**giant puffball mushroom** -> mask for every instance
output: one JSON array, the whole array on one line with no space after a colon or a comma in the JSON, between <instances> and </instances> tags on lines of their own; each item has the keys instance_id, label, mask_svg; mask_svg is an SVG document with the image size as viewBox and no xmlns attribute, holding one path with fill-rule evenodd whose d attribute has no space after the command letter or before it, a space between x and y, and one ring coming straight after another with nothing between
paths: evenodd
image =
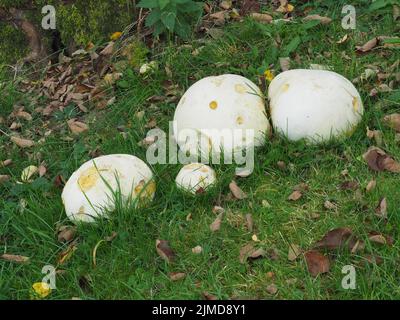
<instances>
[{"instance_id":1,"label":"giant puffball mushroom","mask_svg":"<svg viewBox=\"0 0 400 320\"><path fill-rule=\"evenodd\" d=\"M358 91L348 79L332 71L295 69L283 72L273 79L268 89L270 105L271 120L275 130L286 136L290 140L298 140L303 138L310 142L322 142L334 137L338 138L351 135L362 118L363 112L363 105Z\"/></svg>"},{"instance_id":2,"label":"giant puffball mushroom","mask_svg":"<svg viewBox=\"0 0 400 320\"><path fill-rule=\"evenodd\" d=\"M214 170L210 167L201 163L191 163L182 167L178 174L176 178L176 183L179 188L194 194L204 191L211 185L216 181L216 175Z\"/></svg>"},{"instance_id":3,"label":"giant puffball mushroom","mask_svg":"<svg viewBox=\"0 0 400 320\"><path fill-rule=\"evenodd\" d=\"M242 76L230 74L206 77L193 84L182 96L177 106L174 116L175 125L173 131L175 139L183 152L192 151L208 155L212 152L218 154L223 150L228 154L233 154L253 145L258 146L264 143L266 134L270 133L270 125L266 115L263 95L259 88L251 81ZM189 140L185 134L186 129L195 131L200 139L198 143ZM250 129L254 134L254 141L246 138L246 129ZM232 138L220 139L225 132Z\"/></svg>"},{"instance_id":4,"label":"giant puffball mushroom","mask_svg":"<svg viewBox=\"0 0 400 320\"><path fill-rule=\"evenodd\" d=\"M141 160L135 156L123 154L113 154L111 155L101 156L86 162L77 170L72 175L67 182L62 193L62 199L66 213L69 219L74 222L93 222L98 216L105 216L107 212L114 210L116 196L122 200L125 205L134 200L136 205L152 199L156 188L152 173L149 167Z\"/></svg>"}]
</instances>

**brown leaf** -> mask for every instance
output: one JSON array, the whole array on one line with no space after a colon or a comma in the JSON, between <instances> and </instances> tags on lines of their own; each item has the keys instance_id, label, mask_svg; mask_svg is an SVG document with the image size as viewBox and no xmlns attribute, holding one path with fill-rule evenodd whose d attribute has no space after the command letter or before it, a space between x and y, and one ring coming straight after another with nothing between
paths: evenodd
<instances>
[{"instance_id":1,"label":"brown leaf","mask_svg":"<svg viewBox=\"0 0 400 320\"><path fill-rule=\"evenodd\" d=\"M279 59L279 63L282 71L286 71L290 69L290 58L288 57L280 57ZM279 160L278 162L278 167L279 165Z\"/></svg>"},{"instance_id":2,"label":"brown leaf","mask_svg":"<svg viewBox=\"0 0 400 320\"><path fill-rule=\"evenodd\" d=\"M334 203L328 200L327 199L324 203L324 208L328 209L329 210L335 210L337 209L337 205Z\"/></svg>"},{"instance_id":3,"label":"brown leaf","mask_svg":"<svg viewBox=\"0 0 400 320\"><path fill-rule=\"evenodd\" d=\"M364 53L368 52L373 49L373 48L377 46L378 42L378 38L374 38L366 42L364 45L360 46L356 46L356 51L360 53Z\"/></svg>"},{"instance_id":4,"label":"brown leaf","mask_svg":"<svg viewBox=\"0 0 400 320\"><path fill-rule=\"evenodd\" d=\"M377 145L380 146L383 144L383 135L382 131L378 130L370 130L367 126L367 137L370 139L374 139Z\"/></svg>"},{"instance_id":5,"label":"brown leaf","mask_svg":"<svg viewBox=\"0 0 400 320\"><path fill-rule=\"evenodd\" d=\"M54 179L54 183L53 181L54 186L59 188L63 188L63 186L64 186L66 182L63 176L61 175L57 175Z\"/></svg>"},{"instance_id":6,"label":"brown leaf","mask_svg":"<svg viewBox=\"0 0 400 320\"><path fill-rule=\"evenodd\" d=\"M156 243L156 248L157 252L161 258L162 258L168 263L172 262L175 258L175 254L170 247L168 241L164 240L158 240L157 238Z\"/></svg>"},{"instance_id":7,"label":"brown leaf","mask_svg":"<svg viewBox=\"0 0 400 320\"><path fill-rule=\"evenodd\" d=\"M38 172L40 177L42 177L46 174L47 170L47 169L44 164L41 164L38 168Z\"/></svg>"},{"instance_id":8,"label":"brown leaf","mask_svg":"<svg viewBox=\"0 0 400 320\"><path fill-rule=\"evenodd\" d=\"M247 196L240 188L236 183L237 182L233 181L229 184L229 188L235 198L241 200L239 199L243 199L247 198Z\"/></svg>"},{"instance_id":9,"label":"brown leaf","mask_svg":"<svg viewBox=\"0 0 400 320\"><path fill-rule=\"evenodd\" d=\"M232 5L232 1L230 0L224 0L222 1L221 1L219 5L222 9L226 10L231 9Z\"/></svg>"},{"instance_id":10,"label":"brown leaf","mask_svg":"<svg viewBox=\"0 0 400 320\"><path fill-rule=\"evenodd\" d=\"M75 119L71 119L67 121L69 127L72 133L77 135L82 133L88 130L90 128L85 123L78 121Z\"/></svg>"},{"instance_id":11,"label":"brown leaf","mask_svg":"<svg viewBox=\"0 0 400 320\"><path fill-rule=\"evenodd\" d=\"M309 273L314 277L318 276L320 274L329 272L330 266L329 258L315 250L310 250L305 253L305 258L307 265Z\"/></svg>"},{"instance_id":12,"label":"brown leaf","mask_svg":"<svg viewBox=\"0 0 400 320\"><path fill-rule=\"evenodd\" d=\"M220 230L221 225L224 214L224 212L220 212L222 213L219 213L216 219L212 222L210 226L210 230L213 232Z\"/></svg>"},{"instance_id":13,"label":"brown leaf","mask_svg":"<svg viewBox=\"0 0 400 320\"><path fill-rule=\"evenodd\" d=\"M2 254L0 257L1 258L4 260L17 263L22 264L29 262L30 258L25 256L20 255L8 254Z\"/></svg>"},{"instance_id":14,"label":"brown leaf","mask_svg":"<svg viewBox=\"0 0 400 320\"><path fill-rule=\"evenodd\" d=\"M303 18L303 21L311 21L316 20L321 22L321 24L327 24L331 23L332 19L328 17L317 15L319 14L311 14L313 15L309 15Z\"/></svg>"},{"instance_id":15,"label":"brown leaf","mask_svg":"<svg viewBox=\"0 0 400 320\"><path fill-rule=\"evenodd\" d=\"M34 141L27 139L21 138L14 136L13 136L9 139L18 146L22 148L29 148L35 145Z\"/></svg>"},{"instance_id":16,"label":"brown leaf","mask_svg":"<svg viewBox=\"0 0 400 320\"><path fill-rule=\"evenodd\" d=\"M118 235L118 233L114 231L113 231L110 236L105 237L104 240L108 242L112 242Z\"/></svg>"},{"instance_id":17,"label":"brown leaf","mask_svg":"<svg viewBox=\"0 0 400 320\"><path fill-rule=\"evenodd\" d=\"M261 23L268 24L272 22L273 21L273 17L271 15L264 13L260 13L254 12L249 15L255 20Z\"/></svg>"},{"instance_id":18,"label":"brown leaf","mask_svg":"<svg viewBox=\"0 0 400 320\"><path fill-rule=\"evenodd\" d=\"M252 214L246 214L246 225L249 232L253 232L254 223L253 219Z\"/></svg>"},{"instance_id":19,"label":"brown leaf","mask_svg":"<svg viewBox=\"0 0 400 320\"><path fill-rule=\"evenodd\" d=\"M300 191L296 190L294 191L293 191L291 195L288 198L288 200L292 201L296 201L300 199L302 197L302 193Z\"/></svg>"},{"instance_id":20,"label":"brown leaf","mask_svg":"<svg viewBox=\"0 0 400 320\"><path fill-rule=\"evenodd\" d=\"M383 121L386 124L397 132L400 132L400 115L399 113L395 113L393 114L392 114L384 116Z\"/></svg>"},{"instance_id":21,"label":"brown leaf","mask_svg":"<svg viewBox=\"0 0 400 320\"><path fill-rule=\"evenodd\" d=\"M225 212L225 209L219 206L214 206L212 210L213 213L215 214L219 214Z\"/></svg>"},{"instance_id":22,"label":"brown leaf","mask_svg":"<svg viewBox=\"0 0 400 320\"><path fill-rule=\"evenodd\" d=\"M11 177L8 175L0 175L0 184L10 180Z\"/></svg>"},{"instance_id":23,"label":"brown leaf","mask_svg":"<svg viewBox=\"0 0 400 320\"><path fill-rule=\"evenodd\" d=\"M340 189L345 190L354 190L358 189L359 185L360 184L356 181L347 181L343 182L340 186Z\"/></svg>"},{"instance_id":24,"label":"brown leaf","mask_svg":"<svg viewBox=\"0 0 400 320\"><path fill-rule=\"evenodd\" d=\"M349 228L339 228L331 230L325 234L323 238L315 243L314 248L315 249L324 249L335 250L343 246L348 240L352 235L352 230Z\"/></svg>"},{"instance_id":25,"label":"brown leaf","mask_svg":"<svg viewBox=\"0 0 400 320\"><path fill-rule=\"evenodd\" d=\"M266 289L266 290L269 294L274 295L278 292L278 288L275 284L271 284L267 286Z\"/></svg>"},{"instance_id":26,"label":"brown leaf","mask_svg":"<svg viewBox=\"0 0 400 320\"><path fill-rule=\"evenodd\" d=\"M363 158L367 163L370 168L374 171L381 171L386 170L392 172L399 173L400 171L400 164L388 155L381 149L373 146L368 149L366 153L363 154Z\"/></svg>"},{"instance_id":27,"label":"brown leaf","mask_svg":"<svg viewBox=\"0 0 400 320\"><path fill-rule=\"evenodd\" d=\"M385 197L381 199L378 205L375 210L375 215L381 218L387 218L387 201Z\"/></svg>"},{"instance_id":28,"label":"brown leaf","mask_svg":"<svg viewBox=\"0 0 400 320\"><path fill-rule=\"evenodd\" d=\"M13 163L12 159L7 159L1 162L0 163L0 167L6 167L12 164Z\"/></svg>"},{"instance_id":29,"label":"brown leaf","mask_svg":"<svg viewBox=\"0 0 400 320\"><path fill-rule=\"evenodd\" d=\"M63 243L64 242L69 242L73 240L76 234L77 228L74 226L60 226L58 229L58 233L57 237L59 242Z\"/></svg>"},{"instance_id":30,"label":"brown leaf","mask_svg":"<svg viewBox=\"0 0 400 320\"><path fill-rule=\"evenodd\" d=\"M100 55L106 56L110 56L113 52L114 46L114 42L112 41L110 42L109 42L107 46L100 52Z\"/></svg>"},{"instance_id":31,"label":"brown leaf","mask_svg":"<svg viewBox=\"0 0 400 320\"><path fill-rule=\"evenodd\" d=\"M173 281L178 281L184 279L186 277L186 273L180 272L172 272L170 273L169 274L169 278Z\"/></svg>"},{"instance_id":32,"label":"brown leaf","mask_svg":"<svg viewBox=\"0 0 400 320\"><path fill-rule=\"evenodd\" d=\"M209 292L206 291L202 293L202 294L204 298L204 299L209 300L218 300L218 298L214 295L209 293Z\"/></svg>"},{"instance_id":33,"label":"brown leaf","mask_svg":"<svg viewBox=\"0 0 400 320\"><path fill-rule=\"evenodd\" d=\"M293 261L297 259L297 258L301 253L301 249L298 245L294 244L290 244L289 246L288 255L288 259L289 261Z\"/></svg>"},{"instance_id":34,"label":"brown leaf","mask_svg":"<svg viewBox=\"0 0 400 320\"><path fill-rule=\"evenodd\" d=\"M364 256L365 261L369 263L379 265L383 263L383 259L380 256L372 254L368 254Z\"/></svg>"},{"instance_id":35,"label":"brown leaf","mask_svg":"<svg viewBox=\"0 0 400 320\"><path fill-rule=\"evenodd\" d=\"M239 258L240 263L245 263L249 258L254 259L256 259L265 256L266 254L265 250L261 249L255 249L252 243L248 243L250 244L247 244L240 249Z\"/></svg>"},{"instance_id":36,"label":"brown leaf","mask_svg":"<svg viewBox=\"0 0 400 320\"><path fill-rule=\"evenodd\" d=\"M214 21L216 25L223 25L225 22L225 17L226 11L220 11L209 15L210 18Z\"/></svg>"},{"instance_id":37,"label":"brown leaf","mask_svg":"<svg viewBox=\"0 0 400 320\"><path fill-rule=\"evenodd\" d=\"M369 181L366 187L366 192L371 192L376 186L376 180L372 179L374 180Z\"/></svg>"},{"instance_id":38,"label":"brown leaf","mask_svg":"<svg viewBox=\"0 0 400 320\"><path fill-rule=\"evenodd\" d=\"M202 247L198 245L199 246L197 246L193 248L192 249L192 253L197 254L198 254L202 253L203 249Z\"/></svg>"},{"instance_id":39,"label":"brown leaf","mask_svg":"<svg viewBox=\"0 0 400 320\"><path fill-rule=\"evenodd\" d=\"M309 190L309 186L305 183L303 182L299 184L294 187L293 190L303 192L305 192Z\"/></svg>"},{"instance_id":40,"label":"brown leaf","mask_svg":"<svg viewBox=\"0 0 400 320\"><path fill-rule=\"evenodd\" d=\"M255 0L243 0L245 1L241 1L240 15L243 16L250 14L248 13L259 12L261 7L259 1Z\"/></svg>"},{"instance_id":41,"label":"brown leaf","mask_svg":"<svg viewBox=\"0 0 400 320\"><path fill-rule=\"evenodd\" d=\"M368 233L368 237L370 241L376 243L384 245L389 244L387 245L391 245L393 244L393 240L391 237L387 236L375 231L372 231Z\"/></svg>"},{"instance_id":42,"label":"brown leaf","mask_svg":"<svg viewBox=\"0 0 400 320\"><path fill-rule=\"evenodd\" d=\"M57 263L61 265L65 263L71 258L73 254L77 249L76 241L73 241L66 249L59 254Z\"/></svg>"}]
</instances>

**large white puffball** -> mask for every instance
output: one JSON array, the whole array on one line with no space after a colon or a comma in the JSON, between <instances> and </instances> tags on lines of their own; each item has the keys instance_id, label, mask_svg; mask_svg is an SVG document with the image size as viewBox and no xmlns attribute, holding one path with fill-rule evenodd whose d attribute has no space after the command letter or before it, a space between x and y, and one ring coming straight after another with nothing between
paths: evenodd
<instances>
[{"instance_id":1,"label":"large white puffball","mask_svg":"<svg viewBox=\"0 0 400 320\"><path fill-rule=\"evenodd\" d=\"M311 142L319 142L328 140L334 137L348 136L352 134L363 115L363 105L358 91L348 79L332 71L295 69L280 73L270 84L268 91L270 103L271 120L275 130L283 134L290 140L298 140L303 138Z\"/></svg>"},{"instance_id":2,"label":"large white puffball","mask_svg":"<svg viewBox=\"0 0 400 320\"><path fill-rule=\"evenodd\" d=\"M62 198L68 218L74 222L82 221L85 222L93 222L97 216L104 216L106 211L112 211L115 207L115 196L119 195L125 204L137 198L137 203L152 199L155 192L155 184L151 170L144 162L135 156L123 154L113 154L111 155L101 156L86 162L77 170L72 175L67 182L62 193Z\"/></svg>"},{"instance_id":3,"label":"large white puffball","mask_svg":"<svg viewBox=\"0 0 400 320\"><path fill-rule=\"evenodd\" d=\"M191 163L182 167L178 174L176 178L176 183L179 188L192 193L195 194L200 191L204 191L211 185L216 181L216 175L214 170L210 167L206 165L199 163Z\"/></svg>"},{"instance_id":4,"label":"large white puffball","mask_svg":"<svg viewBox=\"0 0 400 320\"><path fill-rule=\"evenodd\" d=\"M206 77L196 82L184 93L177 106L174 117L176 124L173 130L175 139L183 152L192 151L199 151L207 155L211 152L219 154L222 149L228 154L232 154L252 145L258 146L264 143L266 134L270 133L270 125L266 115L262 92L254 83L242 76L230 74ZM200 135L199 143L193 143L193 139L188 138L186 129ZM246 139L246 129L250 129L254 134L254 142L251 138L251 133Z\"/></svg>"}]
</instances>

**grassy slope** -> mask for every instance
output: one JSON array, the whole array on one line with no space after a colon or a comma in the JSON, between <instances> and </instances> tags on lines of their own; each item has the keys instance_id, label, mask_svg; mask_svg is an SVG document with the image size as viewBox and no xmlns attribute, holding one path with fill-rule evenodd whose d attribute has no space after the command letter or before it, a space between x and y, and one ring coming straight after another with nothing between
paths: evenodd
<instances>
[{"instance_id":1,"label":"grassy slope","mask_svg":"<svg viewBox=\"0 0 400 320\"><path fill-rule=\"evenodd\" d=\"M212 234L208 225L216 218L211 210L219 195L229 193L227 186L233 175L233 167L216 167L220 182L210 193L196 197L189 197L177 191L173 182L180 165L155 165L153 169L157 177L158 188L155 200L149 208L136 211L118 210L113 219L94 226L79 227L79 246L73 257L60 268L68 271L57 279L57 288L49 298L165 299L199 299L203 291L211 292L221 298L274 298L265 291L267 285L274 282L280 289L275 298L298 299L400 298L398 262L399 257L398 228L400 219L397 201L400 195L400 181L397 175L389 173L372 174L359 156L372 144L365 135L366 126L383 130L386 150L400 160L400 146L395 142L393 131L381 125L381 119L384 114L398 110L400 104L386 101L387 93L374 98L367 97L372 83L358 85L366 110L364 120L352 137L344 142L321 146L309 146L299 143L290 143L275 137L257 151L255 172L249 178L237 180L249 199L221 204L235 214L226 218L219 232ZM110 112L91 119L91 131L72 142L63 142L56 133L33 151L41 153L48 166L48 175L27 186L14 186L22 169L35 161L28 158L26 152L9 145L6 137L0 136L0 159L14 158L14 165L0 172L13 174L13 183L0 187L0 250L32 257L29 265L21 265L0 261L0 298L28 298L31 284L42 279L41 269L44 265L56 263L58 253L65 248L55 240L55 223L66 220L60 197L61 190L54 187L51 181L58 174L70 175L81 163L89 159L89 152L97 147L104 153L132 153L145 160L145 149L136 145L145 135L144 121L138 121L134 115L136 111L145 110L147 119L156 115L160 128L166 129L174 111L174 104L158 104L156 110L150 109L146 99L155 94L162 94L162 83L166 76L161 71L145 81L134 73L126 77L132 88L120 92L117 103ZM360 14L357 27L348 42L341 45L334 43L346 33L340 26L340 7L332 5L319 13L335 18L329 26L316 26L304 32L297 24L281 24L265 27L249 21L232 25L226 28L224 37L206 43L198 56L191 56L191 49L171 47L158 56L162 65L168 61L173 72L173 81L184 88L204 76L226 73L239 73L257 82L258 69L275 62L275 71L279 72L277 58L282 55L283 49L273 49L272 40L279 35L284 47L297 33L305 39L296 51L301 57L301 63L293 62L292 67L308 67L311 62L328 65L351 80L361 74L368 64L375 63L385 69L399 59L399 51L386 49L384 58L378 52L359 57L354 54L354 47L375 35L391 35L399 31L388 12ZM366 243L366 252L379 254L383 259L382 265L363 264L363 257L342 251L334 252L331 272L315 279L310 277L302 257L291 263L287 258L288 243L295 243L306 250L331 228L349 226L365 241L368 231L375 230L392 235L396 241L392 247ZM260 246L266 249L275 248L279 251L279 260L262 259L246 264L239 264L239 249L251 240L251 235L240 221L240 214L253 213ZM363 196L369 209L364 209L352 192L339 190L343 169L349 170L349 179L358 180L363 188L374 175L379 183L374 191ZM156 254L155 243L156 238L168 240L178 256L174 264L168 265ZM341 267L354 263L357 271L357 289L346 291L341 288ZM300 182L307 182L311 190L298 202L286 201L293 187ZM387 223L374 216L374 208L382 196L387 196L389 211ZM119 235L111 244L102 244L97 251L97 267L93 269L91 252L98 241L114 231ZM186 279L176 282L169 281L168 272L187 272ZM324 200L332 200L339 204L337 213L323 209ZM79 278L89 274L93 281L89 289L81 288ZM116 127L130 123L126 140L118 133ZM190 249L200 244L205 252L195 256ZM285 170L280 170L276 164L280 159L291 165ZM26 208L22 213L19 206L21 198L25 200ZM290 278L298 278L297 284L286 284ZM262 199L272 204L270 208L263 208ZM276 273L273 281L265 274L270 271ZM320 219L313 219L310 213L320 213ZM343 60L342 50L352 59ZM184 219L191 212L193 221ZM201 43L193 42L195 48Z\"/></svg>"}]
</instances>

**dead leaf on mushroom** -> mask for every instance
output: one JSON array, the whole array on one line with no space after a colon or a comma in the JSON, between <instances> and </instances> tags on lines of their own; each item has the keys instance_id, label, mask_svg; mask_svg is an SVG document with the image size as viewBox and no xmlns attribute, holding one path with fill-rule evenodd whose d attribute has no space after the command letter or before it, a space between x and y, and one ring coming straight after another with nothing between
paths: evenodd
<instances>
[{"instance_id":1,"label":"dead leaf on mushroom","mask_svg":"<svg viewBox=\"0 0 400 320\"><path fill-rule=\"evenodd\" d=\"M236 183L237 182L233 181L229 184L229 188L235 198L240 200L243 199L247 198L246 192L245 194Z\"/></svg>"},{"instance_id":2,"label":"dead leaf on mushroom","mask_svg":"<svg viewBox=\"0 0 400 320\"><path fill-rule=\"evenodd\" d=\"M2 254L0 257L2 259L8 261L17 263L22 264L29 262L30 258L25 256L20 255L8 254Z\"/></svg>"},{"instance_id":3,"label":"dead leaf on mushroom","mask_svg":"<svg viewBox=\"0 0 400 320\"><path fill-rule=\"evenodd\" d=\"M175 254L170 247L168 241L164 240L158 240L157 238L156 243L156 248L157 252L161 258L163 258L166 262L170 263L171 262L175 259Z\"/></svg>"},{"instance_id":4,"label":"dead leaf on mushroom","mask_svg":"<svg viewBox=\"0 0 400 320\"><path fill-rule=\"evenodd\" d=\"M308 251L304 254L308 269L309 273L314 277L319 276L317 275L325 273L329 272L330 268L330 262L328 257L314 250L309 250L311 251Z\"/></svg>"},{"instance_id":5,"label":"dead leaf on mushroom","mask_svg":"<svg viewBox=\"0 0 400 320\"><path fill-rule=\"evenodd\" d=\"M396 173L400 173L400 164L391 157L385 153L382 149L373 146L368 149L366 153L363 154L363 158L367 163L370 168L374 171L381 171L385 170Z\"/></svg>"}]
</instances>

